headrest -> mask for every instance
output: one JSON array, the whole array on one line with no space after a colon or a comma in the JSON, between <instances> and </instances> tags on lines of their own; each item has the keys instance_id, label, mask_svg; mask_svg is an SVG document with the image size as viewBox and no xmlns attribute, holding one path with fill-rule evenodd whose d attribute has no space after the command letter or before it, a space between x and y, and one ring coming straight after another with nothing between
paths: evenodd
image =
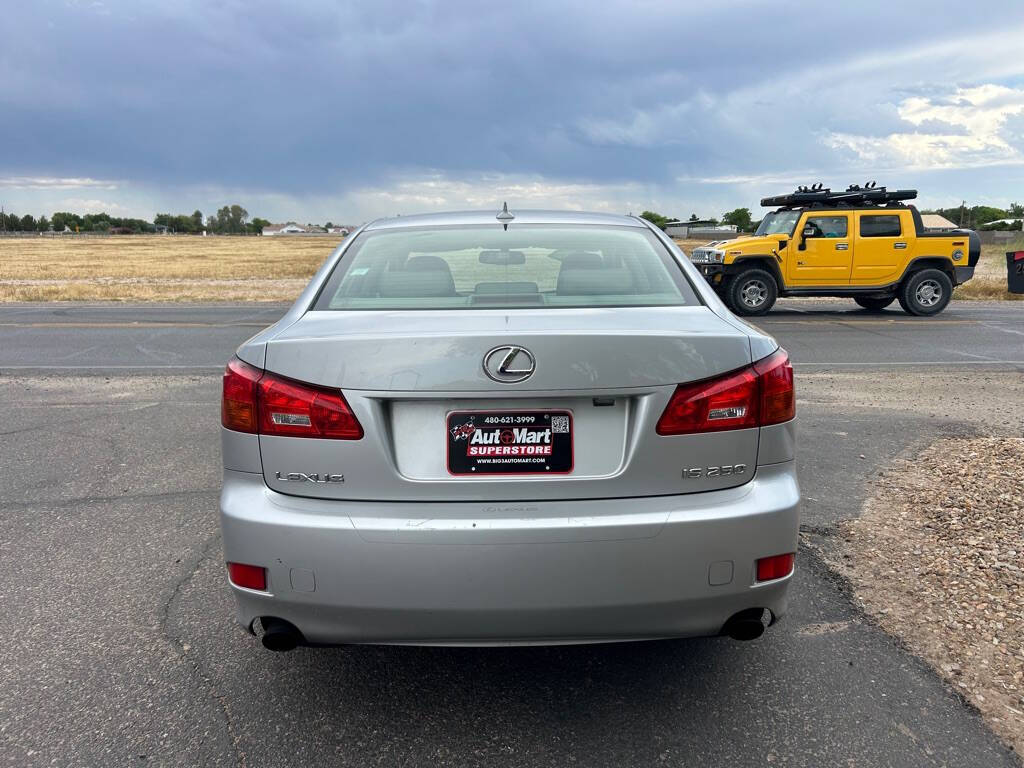
<instances>
[{"instance_id":1,"label":"headrest","mask_svg":"<svg viewBox=\"0 0 1024 768\"><path fill-rule=\"evenodd\" d=\"M450 268L446 260L441 257L434 255L418 255L410 258L405 264L404 269L410 271L444 271L450 275Z\"/></svg>"},{"instance_id":2,"label":"headrest","mask_svg":"<svg viewBox=\"0 0 1024 768\"><path fill-rule=\"evenodd\" d=\"M630 294L634 293L632 276L629 270L624 268L614 269L567 269L563 267L559 274L557 285L557 295L599 295Z\"/></svg>"},{"instance_id":3,"label":"headrest","mask_svg":"<svg viewBox=\"0 0 1024 768\"><path fill-rule=\"evenodd\" d=\"M404 269L383 272L379 277L378 293L382 298L444 297L456 295L455 284L449 266L443 258L436 256L424 255L411 258L406 264Z\"/></svg>"}]
</instances>

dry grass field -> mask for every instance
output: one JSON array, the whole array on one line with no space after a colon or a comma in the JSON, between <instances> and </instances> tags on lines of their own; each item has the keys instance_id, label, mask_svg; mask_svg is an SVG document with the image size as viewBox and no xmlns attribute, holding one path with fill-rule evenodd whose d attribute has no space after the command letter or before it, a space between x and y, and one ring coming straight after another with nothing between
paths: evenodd
<instances>
[{"instance_id":1,"label":"dry grass field","mask_svg":"<svg viewBox=\"0 0 1024 768\"><path fill-rule=\"evenodd\" d=\"M0 238L0 301L106 300L123 301L291 301L297 296L310 277L340 241L333 236L279 237L115 236L80 238ZM975 279L956 290L956 298L975 299L1024 298L1006 293L1004 253L1008 246L985 246ZM686 252L704 241L678 241ZM1024 240L1015 247L1024 247Z\"/></svg>"},{"instance_id":2,"label":"dry grass field","mask_svg":"<svg viewBox=\"0 0 1024 768\"><path fill-rule=\"evenodd\" d=\"M101 300L146 301L292 301L341 240L334 236L264 237L129 236L91 238L0 238L0 301Z\"/></svg>"},{"instance_id":3,"label":"dry grass field","mask_svg":"<svg viewBox=\"0 0 1024 768\"><path fill-rule=\"evenodd\" d=\"M1016 242L1006 245L983 245L981 257L973 279L964 285L955 289L954 298L1024 300L1024 294L1011 294L1006 291L1007 280L1005 252L1024 249L1024 237Z\"/></svg>"}]
</instances>

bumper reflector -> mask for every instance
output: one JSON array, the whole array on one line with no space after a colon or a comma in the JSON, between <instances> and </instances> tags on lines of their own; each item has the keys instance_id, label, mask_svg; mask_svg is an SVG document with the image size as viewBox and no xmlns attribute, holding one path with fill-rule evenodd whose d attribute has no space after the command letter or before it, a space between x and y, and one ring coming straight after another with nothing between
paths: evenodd
<instances>
[{"instance_id":1,"label":"bumper reflector","mask_svg":"<svg viewBox=\"0 0 1024 768\"><path fill-rule=\"evenodd\" d=\"M261 591L266 591L266 572L265 568L259 566L228 562L229 579L235 585L239 587Z\"/></svg>"},{"instance_id":2,"label":"bumper reflector","mask_svg":"<svg viewBox=\"0 0 1024 768\"><path fill-rule=\"evenodd\" d=\"M758 582L769 581L786 577L790 575L794 570L795 558L795 553L788 553L769 557L758 559L756 565L756 579Z\"/></svg>"}]
</instances>

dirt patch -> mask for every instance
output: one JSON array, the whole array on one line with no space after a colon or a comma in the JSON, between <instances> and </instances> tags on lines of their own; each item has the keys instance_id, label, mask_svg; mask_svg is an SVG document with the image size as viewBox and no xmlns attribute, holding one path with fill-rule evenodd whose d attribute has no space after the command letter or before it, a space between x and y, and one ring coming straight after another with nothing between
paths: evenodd
<instances>
[{"instance_id":1,"label":"dirt patch","mask_svg":"<svg viewBox=\"0 0 1024 768\"><path fill-rule=\"evenodd\" d=\"M798 407L811 404L841 409L864 409L913 411L941 421L955 421L976 425L989 434L1021 437L1024 424L1024 376L1019 372L977 370L966 373L943 370L910 371L902 369L831 373L827 372L811 373L798 372L796 380ZM935 392L942 392L942 397L935 397Z\"/></svg>"},{"instance_id":2,"label":"dirt patch","mask_svg":"<svg viewBox=\"0 0 1024 768\"><path fill-rule=\"evenodd\" d=\"M863 609L916 654L927 660L986 717L992 728L1020 753L1024 753L1024 471L1024 438L944 438L915 457L895 463L877 478L877 490L858 519L841 524L841 546L825 555L836 569L849 580Z\"/></svg>"}]
</instances>

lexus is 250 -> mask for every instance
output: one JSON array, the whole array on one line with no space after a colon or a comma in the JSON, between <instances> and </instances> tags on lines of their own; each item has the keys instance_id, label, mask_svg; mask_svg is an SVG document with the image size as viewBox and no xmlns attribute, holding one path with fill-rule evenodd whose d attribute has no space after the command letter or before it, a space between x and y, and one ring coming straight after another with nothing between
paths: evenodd
<instances>
[{"instance_id":1,"label":"lexus is 250","mask_svg":"<svg viewBox=\"0 0 1024 768\"><path fill-rule=\"evenodd\" d=\"M280 321L241 345L224 373L222 406L223 488L220 504L224 554L239 621L272 649L347 643L500 645L615 641L725 634L751 640L783 614L797 546L799 492L794 466L795 406L792 364L773 339L734 317L676 246L661 231L635 216L507 210L437 214L374 221L344 240Z\"/></svg>"}]
</instances>

